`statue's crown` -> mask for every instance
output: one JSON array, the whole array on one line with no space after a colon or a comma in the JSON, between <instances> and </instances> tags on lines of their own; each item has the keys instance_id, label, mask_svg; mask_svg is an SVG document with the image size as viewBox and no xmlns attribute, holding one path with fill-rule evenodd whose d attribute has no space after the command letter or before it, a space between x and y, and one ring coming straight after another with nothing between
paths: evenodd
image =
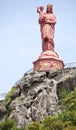
<instances>
[{"instance_id":1,"label":"statue's crown","mask_svg":"<svg viewBox=\"0 0 76 130\"><path fill-rule=\"evenodd\" d=\"M53 5L49 3L47 6L48 7L52 7Z\"/></svg>"}]
</instances>

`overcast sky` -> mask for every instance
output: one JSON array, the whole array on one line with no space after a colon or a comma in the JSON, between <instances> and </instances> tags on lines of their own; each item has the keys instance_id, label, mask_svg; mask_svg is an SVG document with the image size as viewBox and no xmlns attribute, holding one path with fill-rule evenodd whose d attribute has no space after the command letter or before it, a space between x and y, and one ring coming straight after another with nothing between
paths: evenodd
<instances>
[{"instance_id":1,"label":"overcast sky","mask_svg":"<svg viewBox=\"0 0 76 130\"><path fill-rule=\"evenodd\" d=\"M64 63L76 62L76 0L26 0L0 0L0 93L8 92L15 83L16 82L23 76L26 71L27 71L34 67L33 66L32 62L36 60L39 56L41 52L41 40L40 27L38 23L38 15L36 12L37 5L38 6L43 5L45 8L46 10L46 6L48 3L52 3L53 5L53 11L57 19L57 23L55 29L55 35L54 39L55 43L55 50L59 55L60 59L64 61Z\"/></svg>"}]
</instances>

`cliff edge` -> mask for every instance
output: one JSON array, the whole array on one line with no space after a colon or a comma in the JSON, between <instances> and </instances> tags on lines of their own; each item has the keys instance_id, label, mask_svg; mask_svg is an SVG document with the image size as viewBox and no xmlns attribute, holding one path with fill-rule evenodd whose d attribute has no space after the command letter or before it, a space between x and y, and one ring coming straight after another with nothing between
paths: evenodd
<instances>
[{"instance_id":1,"label":"cliff edge","mask_svg":"<svg viewBox=\"0 0 76 130\"><path fill-rule=\"evenodd\" d=\"M76 86L76 70L75 68L73 69L66 69L57 71L37 72L34 71L29 73L25 73L23 77L17 82L15 84L12 88L12 89L7 95L5 101L0 101L0 122L4 120L8 117L8 118L13 119L15 120L18 126L26 126L30 123L37 120L41 120L41 122L44 118L44 117L48 116L52 115L50 116L56 115L61 112L63 108L62 107L60 103L61 98L63 98L64 94L64 92L66 92L70 93Z\"/></svg>"}]
</instances>

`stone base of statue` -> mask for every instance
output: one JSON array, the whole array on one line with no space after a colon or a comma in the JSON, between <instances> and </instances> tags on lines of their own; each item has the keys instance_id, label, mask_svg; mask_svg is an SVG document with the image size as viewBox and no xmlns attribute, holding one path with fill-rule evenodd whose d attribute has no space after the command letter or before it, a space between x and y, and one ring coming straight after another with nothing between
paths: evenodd
<instances>
[{"instance_id":1,"label":"stone base of statue","mask_svg":"<svg viewBox=\"0 0 76 130\"><path fill-rule=\"evenodd\" d=\"M64 64L62 60L60 60L58 54L56 52L47 50L47 51L42 52L38 59L37 60L33 62L34 66L34 70L37 71L43 71L56 70L62 70L64 68Z\"/></svg>"}]
</instances>

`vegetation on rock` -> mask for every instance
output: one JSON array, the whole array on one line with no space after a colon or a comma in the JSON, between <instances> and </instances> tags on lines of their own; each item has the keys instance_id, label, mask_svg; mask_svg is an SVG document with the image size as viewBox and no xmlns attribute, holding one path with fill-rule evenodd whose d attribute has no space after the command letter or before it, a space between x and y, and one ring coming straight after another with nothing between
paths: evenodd
<instances>
[{"instance_id":1,"label":"vegetation on rock","mask_svg":"<svg viewBox=\"0 0 76 130\"><path fill-rule=\"evenodd\" d=\"M5 121L0 123L0 130L76 130L76 89L70 93L63 101L64 108L65 108L61 113L56 116L45 117L45 118L42 122L38 121L34 122L31 124L26 128L17 128L17 126L14 121L13 121L9 119L8 119Z\"/></svg>"},{"instance_id":2,"label":"vegetation on rock","mask_svg":"<svg viewBox=\"0 0 76 130\"><path fill-rule=\"evenodd\" d=\"M12 88L8 93L6 96L5 100L4 101L6 104L10 99L12 95L13 95L15 91L15 87L12 87Z\"/></svg>"},{"instance_id":3,"label":"vegetation on rock","mask_svg":"<svg viewBox=\"0 0 76 130\"><path fill-rule=\"evenodd\" d=\"M8 120L4 120L6 121L0 123L0 130L26 130L23 128L18 128L14 120L6 119Z\"/></svg>"},{"instance_id":4,"label":"vegetation on rock","mask_svg":"<svg viewBox=\"0 0 76 130\"><path fill-rule=\"evenodd\" d=\"M27 130L76 130L76 89L68 95L63 101L63 104L65 108L65 110L64 110L57 116L46 117L42 123L37 124L37 122L35 125L35 122L28 126Z\"/></svg>"}]
</instances>

